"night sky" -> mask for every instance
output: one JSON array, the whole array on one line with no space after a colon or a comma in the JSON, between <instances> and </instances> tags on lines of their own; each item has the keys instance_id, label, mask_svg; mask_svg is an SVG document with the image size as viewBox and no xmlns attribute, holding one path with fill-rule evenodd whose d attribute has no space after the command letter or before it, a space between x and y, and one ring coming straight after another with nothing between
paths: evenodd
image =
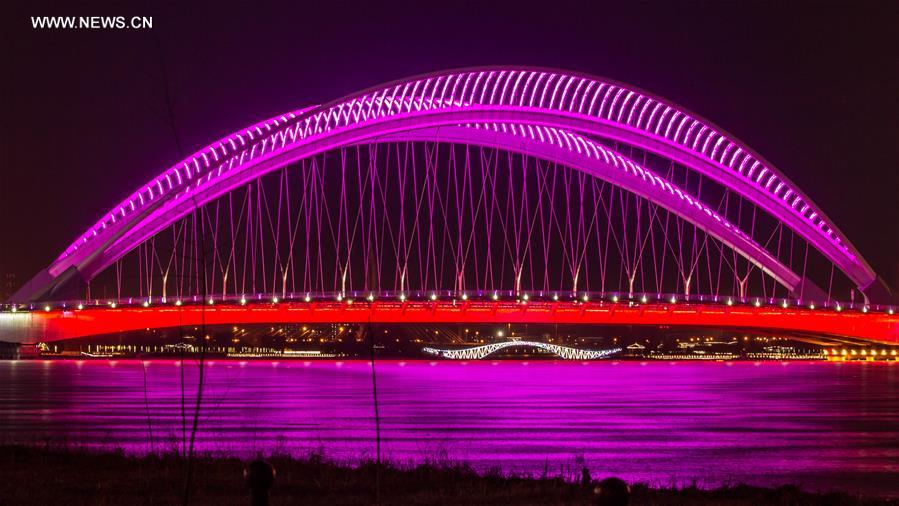
<instances>
[{"instance_id":1,"label":"night sky","mask_svg":"<svg viewBox=\"0 0 899 506\"><path fill-rule=\"evenodd\" d=\"M323 102L382 82L439 69L493 64L545 66L570 69L631 83L693 110L736 135L780 168L826 211L889 283L899 284L899 2L775 2L631 2L627 8L595 1L569 3L558 1L527 3L435 2L384 3L298 0L293 2L193 3L114 2L109 4L61 2L57 5L28 2L0 7L4 48L2 72L2 158L0 172L0 273L15 273L20 284L49 263L75 237L114 204L179 158L174 138L162 116L165 67L172 91L176 125L187 153L250 123L305 105ZM29 17L35 15L153 16L153 30L33 30Z\"/></svg>"}]
</instances>

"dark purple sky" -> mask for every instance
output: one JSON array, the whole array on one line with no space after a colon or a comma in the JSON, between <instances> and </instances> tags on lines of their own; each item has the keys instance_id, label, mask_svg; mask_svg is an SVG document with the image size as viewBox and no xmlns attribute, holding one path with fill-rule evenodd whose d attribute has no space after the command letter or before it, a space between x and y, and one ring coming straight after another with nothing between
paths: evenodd
<instances>
[{"instance_id":1,"label":"dark purple sky","mask_svg":"<svg viewBox=\"0 0 899 506\"><path fill-rule=\"evenodd\" d=\"M174 94L176 118L187 152L260 119L302 106L329 100L384 81L444 68L494 64L547 66L581 71L631 83L687 107L732 132L778 166L827 212L885 279L899 286L899 17L899 2L699 2L633 2L626 7L598 2L511 2L438 2L391 3L294 0L290 2L193 3L117 2L108 5L28 2L0 7L4 47L2 73L2 160L0 164L0 272L15 272L20 284L50 261L78 234L117 201L178 159L173 137L157 113L163 107L159 59L165 60ZM31 29L30 15L152 15L155 28L150 31L51 31Z\"/></svg>"}]
</instances>

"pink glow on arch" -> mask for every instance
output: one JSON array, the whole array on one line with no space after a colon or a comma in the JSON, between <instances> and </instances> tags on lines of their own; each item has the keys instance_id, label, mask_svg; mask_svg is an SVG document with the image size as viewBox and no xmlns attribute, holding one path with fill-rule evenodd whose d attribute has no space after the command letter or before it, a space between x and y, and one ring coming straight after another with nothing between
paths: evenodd
<instances>
[{"instance_id":1,"label":"pink glow on arch","mask_svg":"<svg viewBox=\"0 0 899 506\"><path fill-rule=\"evenodd\" d=\"M756 158L747 148L690 113L625 86L587 77L527 69L501 69L441 73L396 84L326 106L305 108L258 123L213 143L170 168L153 180L159 191L148 188L146 192L153 203L175 199L191 190L179 171L185 167L187 179L210 182L234 171L293 148L297 144L345 130L364 126L369 122L434 113L453 108L471 112L474 117L489 108L517 113L523 111L522 106L562 118L576 118L622 130L697 156L741 185L731 188L739 194L750 187L768 196L766 202L789 226L794 227L845 270L850 270L860 286L869 282L873 274L847 242L800 191L776 170ZM126 211L120 220L110 211L68 247L56 260L57 265L76 251L76 245L87 245L102 231L131 226L141 208L150 204L142 191L137 191L112 209ZM166 188L160 183L163 176L170 187ZM778 197L785 189L790 197ZM688 121L690 126L681 138L682 132ZM195 172L187 168L192 162ZM401 88L399 99L394 99Z\"/></svg>"}]
</instances>

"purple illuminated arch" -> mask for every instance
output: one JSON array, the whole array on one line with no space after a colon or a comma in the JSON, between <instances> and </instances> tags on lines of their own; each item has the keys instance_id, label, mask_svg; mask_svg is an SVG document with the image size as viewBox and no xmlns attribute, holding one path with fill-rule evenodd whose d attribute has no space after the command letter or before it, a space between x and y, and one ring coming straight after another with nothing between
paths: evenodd
<instances>
[{"instance_id":1,"label":"purple illuminated arch","mask_svg":"<svg viewBox=\"0 0 899 506\"><path fill-rule=\"evenodd\" d=\"M322 152L354 144L416 139L458 141L535 154L588 172L659 203L737 250L788 288L795 291L803 280L754 241L685 191L582 135L601 137L623 142L667 158L717 181L776 217L827 257L863 291L876 281L876 274L821 210L776 168L721 129L690 112L628 86L593 77L548 70L497 68L441 72L404 80L373 88L325 105L297 110L243 129L204 148L160 174L116 206L66 248L55 261L14 296L17 301L40 299L57 290L61 284L89 280L131 249L195 208L284 165Z\"/></svg>"}]
</instances>

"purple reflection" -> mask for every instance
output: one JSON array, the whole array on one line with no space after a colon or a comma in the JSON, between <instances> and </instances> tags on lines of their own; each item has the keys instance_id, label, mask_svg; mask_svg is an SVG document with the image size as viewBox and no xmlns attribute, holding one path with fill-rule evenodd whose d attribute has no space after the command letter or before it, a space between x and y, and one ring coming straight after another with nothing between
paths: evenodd
<instances>
[{"instance_id":1,"label":"purple reflection","mask_svg":"<svg viewBox=\"0 0 899 506\"><path fill-rule=\"evenodd\" d=\"M480 362L384 361L378 367L384 455L398 462L433 460L466 461L483 472L495 465L507 471L540 475L546 469L553 475L582 457L597 477L611 474L656 484L745 482L764 485L799 484L810 489L841 489L899 496L899 367L893 364L835 363L727 363L491 361ZM317 451L338 461L355 462L375 453L368 362L282 361L278 362L217 360L207 371L207 394L198 437L198 451L249 456L258 452L285 451L298 456ZM181 442L180 363L170 360L0 362L0 428L11 442L66 438L73 443L138 451L173 449ZM191 396L198 368L192 361L186 367Z\"/></svg>"}]
</instances>

